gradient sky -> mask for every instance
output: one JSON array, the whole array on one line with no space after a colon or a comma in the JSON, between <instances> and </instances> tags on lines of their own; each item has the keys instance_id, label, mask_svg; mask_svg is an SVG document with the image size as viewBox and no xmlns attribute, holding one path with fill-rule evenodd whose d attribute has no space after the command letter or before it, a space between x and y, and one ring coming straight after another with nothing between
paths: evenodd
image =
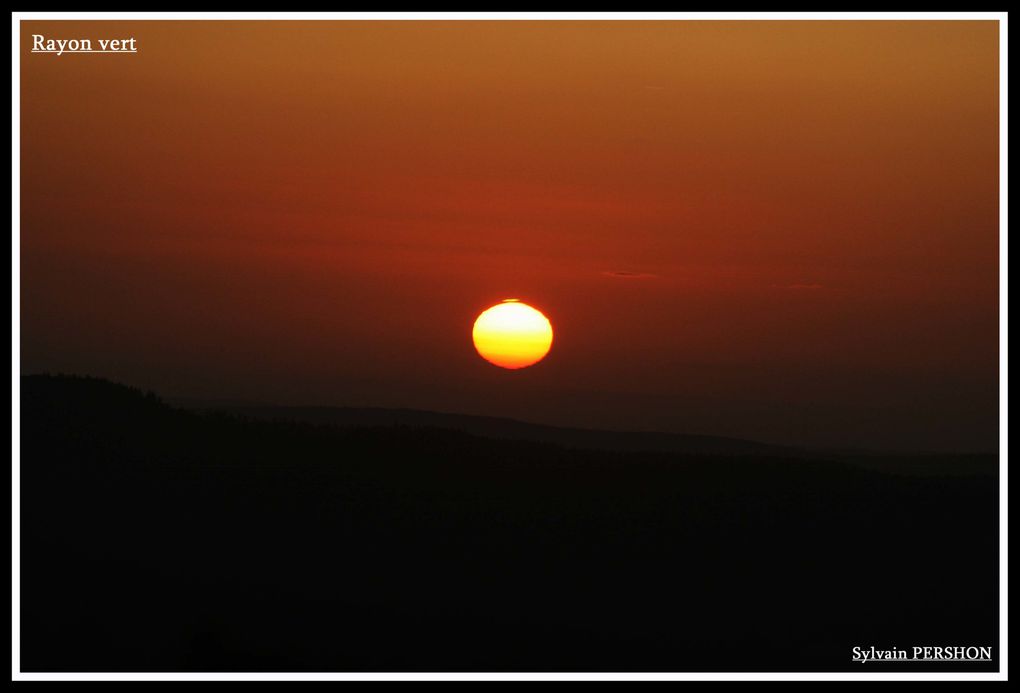
<instances>
[{"instance_id":1,"label":"gradient sky","mask_svg":"<svg viewBox=\"0 0 1020 693\"><path fill-rule=\"evenodd\" d=\"M171 396L298 404L397 406L504 416L553 424L720 434L795 444L921 450L994 450L998 423L998 39L996 22L23 22L21 52L21 370L101 375ZM545 311L556 330L553 350L541 364L511 373L486 364L471 346L471 325L480 311L513 296ZM52 38L137 38L137 55L41 55L29 53L33 32Z\"/></svg>"}]
</instances>

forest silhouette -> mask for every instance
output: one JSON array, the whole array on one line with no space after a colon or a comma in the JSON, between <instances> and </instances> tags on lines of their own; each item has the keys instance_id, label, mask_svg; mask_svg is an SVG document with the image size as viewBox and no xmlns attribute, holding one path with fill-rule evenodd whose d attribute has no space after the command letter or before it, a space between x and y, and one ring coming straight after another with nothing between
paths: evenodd
<instances>
[{"instance_id":1,"label":"forest silhouette","mask_svg":"<svg viewBox=\"0 0 1020 693\"><path fill-rule=\"evenodd\" d=\"M890 457L865 460L753 445L732 451L597 449L418 425L337 425L336 421L285 420L172 407L153 394L94 378L42 375L21 377L21 654L23 671L861 671L850 659L853 646L990 645L998 651L998 487L993 456L961 458L928 474L905 473ZM996 670L994 663L929 665L939 671ZM924 671L924 664L866 664L880 671Z\"/></svg>"}]
</instances>

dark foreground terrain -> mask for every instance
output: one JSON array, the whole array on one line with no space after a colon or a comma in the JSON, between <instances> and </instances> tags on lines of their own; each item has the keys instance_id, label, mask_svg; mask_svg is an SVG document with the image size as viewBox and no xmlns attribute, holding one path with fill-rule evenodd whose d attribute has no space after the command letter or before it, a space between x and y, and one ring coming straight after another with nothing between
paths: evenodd
<instances>
[{"instance_id":1,"label":"dark foreground terrain","mask_svg":"<svg viewBox=\"0 0 1020 693\"><path fill-rule=\"evenodd\" d=\"M997 479L991 474L916 475L878 471L842 460L765 449L744 454L580 450L543 442L486 438L438 428L395 426L355 428L258 420L172 409L151 395L94 379L30 376L21 381L21 650L23 671L612 671L995 670L998 664L854 664L851 648L909 648L915 645L992 645L997 653ZM986 458L974 470L992 468Z\"/></svg>"}]
</instances>

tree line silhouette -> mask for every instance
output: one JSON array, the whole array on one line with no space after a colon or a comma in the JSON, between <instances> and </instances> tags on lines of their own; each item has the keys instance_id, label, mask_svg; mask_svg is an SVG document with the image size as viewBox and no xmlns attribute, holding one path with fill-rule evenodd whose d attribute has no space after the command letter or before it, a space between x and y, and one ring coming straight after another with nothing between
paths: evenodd
<instances>
[{"instance_id":1,"label":"tree line silhouette","mask_svg":"<svg viewBox=\"0 0 1020 693\"><path fill-rule=\"evenodd\" d=\"M25 671L854 671L853 646L998 645L997 478L988 474L911 476L800 454L719 455L579 449L543 442L486 438L455 430L409 426L344 427L252 419L225 413L184 411L137 390L94 378L25 375L21 380L21 664ZM995 669L997 664L937 665L939 671ZM875 664L884 670L918 670L918 664Z\"/></svg>"}]
</instances>

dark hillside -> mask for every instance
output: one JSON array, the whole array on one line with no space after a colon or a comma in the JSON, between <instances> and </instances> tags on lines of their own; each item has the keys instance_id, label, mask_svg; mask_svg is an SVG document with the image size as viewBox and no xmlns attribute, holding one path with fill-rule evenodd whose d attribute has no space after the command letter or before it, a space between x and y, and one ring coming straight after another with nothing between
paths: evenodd
<instances>
[{"instance_id":1,"label":"dark hillside","mask_svg":"<svg viewBox=\"0 0 1020 693\"><path fill-rule=\"evenodd\" d=\"M997 485L995 477L890 476L839 462L767 455L736 456L582 450L523 440L496 440L435 428L393 427L342 428L198 414L175 409L135 390L94 379L34 376L21 379L22 667L25 671L208 670L319 671L602 671L853 670L851 647L963 644L997 646ZM941 672L983 665L935 664ZM924 665L868 665L914 671Z\"/></svg>"}]
</instances>

